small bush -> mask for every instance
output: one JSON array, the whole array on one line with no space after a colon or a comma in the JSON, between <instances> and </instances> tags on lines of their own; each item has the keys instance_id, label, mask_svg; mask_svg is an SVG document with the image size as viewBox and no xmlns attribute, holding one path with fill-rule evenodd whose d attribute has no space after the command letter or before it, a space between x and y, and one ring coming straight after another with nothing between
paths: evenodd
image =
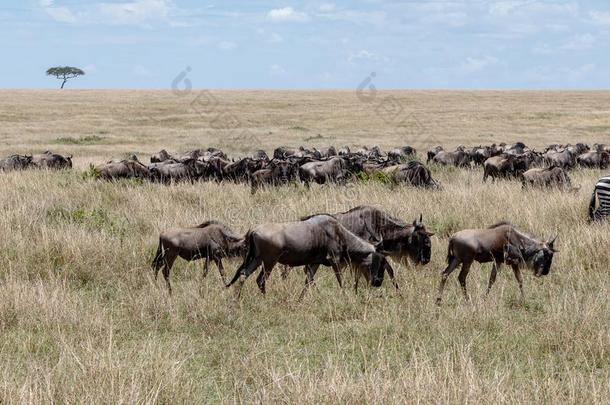
<instances>
[{"instance_id":1,"label":"small bush","mask_svg":"<svg viewBox=\"0 0 610 405\"><path fill-rule=\"evenodd\" d=\"M59 144L74 145L91 145L98 144L104 141L106 138L96 135L86 136L77 138L71 137L62 137L55 139L55 143Z\"/></svg>"}]
</instances>

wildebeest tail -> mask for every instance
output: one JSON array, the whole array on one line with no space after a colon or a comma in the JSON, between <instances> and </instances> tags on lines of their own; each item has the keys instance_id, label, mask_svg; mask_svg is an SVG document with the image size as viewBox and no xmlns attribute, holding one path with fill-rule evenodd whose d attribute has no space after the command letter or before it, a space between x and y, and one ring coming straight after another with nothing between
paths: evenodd
<instances>
[{"instance_id":1,"label":"wildebeest tail","mask_svg":"<svg viewBox=\"0 0 610 405\"><path fill-rule=\"evenodd\" d=\"M251 261L255 260L255 252L254 235L252 231L248 231L245 236L247 247L247 251L246 256L242 264L240 265L232 279L226 286L228 288L234 284L239 278L242 275L243 271Z\"/></svg>"},{"instance_id":2,"label":"wildebeest tail","mask_svg":"<svg viewBox=\"0 0 610 405\"><path fill-rule=\"evenodd\" d=\"M451 239L449 242L448 248L447 259L447 264L449 264L455 259L455 255L453 249L453 242Z\"/></svg>"},{"instance_id":3,"label":"wildebeest tail","mask_svg":"<svg viewBox=\"0 0 610 405\"><path fill-rule=\"evenodd\" d=\"M161 239L159 239L158 247L155 256L151 265L152 268L156 270L160 268L161 267L164 256L163 248Z\"/></svg>"}]
</instances>

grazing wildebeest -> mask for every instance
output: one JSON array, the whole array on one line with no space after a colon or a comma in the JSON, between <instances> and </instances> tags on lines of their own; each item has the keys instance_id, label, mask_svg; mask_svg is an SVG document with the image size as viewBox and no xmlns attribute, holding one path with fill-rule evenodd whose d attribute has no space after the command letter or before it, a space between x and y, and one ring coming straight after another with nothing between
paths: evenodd
<instances>
[{"instance_id":1,"label":"grazing wildebeest","mask_svg":"<svg viewBox=\"0 0 610 405\"><path fill-rule=\"evenodd\" d=\"M504 145L502 149L501 150L502 153L516 155L521 155L528 151L529 149L524 143L520 142L516 142L515 144L509 145Z\"/></svg>"},{"instance_id":2,"label":"grazing wildebeest","mask_svg":"<svg viewBox=\"0 0 610 405\"><path fill-rule=\"evenodd\" d=\"M404 146L402 147L396 148L388 152L388 159L397 162L401 162L416 156L416 151L414 147L408 146Z\"/></svg>"},{"instance_id":3,"label":"grazing wildebeest","mask_svg":"<svg viewBox=\"0 0 610 405\"><path fill-rule=\"evenodd\" d=\"M59 155L54 153L50 151L46 151L41 154L33 155L31 160L32 166L42 169L68 169L72 168L72 155L66 156Z\"/></svg>"},{"instance_id":4,"label":"grazing wildebeest","mask_svg":"<svg viewBox=\"0 0 610 405\"><path fill-rule=\"evenodd\" d=\"M429 164L433 159L436 155L439 152L444 150L442 146L435 146L437 147L430 148L427 152L427 158L426 163Z\"/></svg>"},{"instance_id":5,"label":"grazing wildebeest","mask_svg":"<svg viewBox=\"0 0 610 405\"><path fill-rule=\"evenodd\" d=\"M338 220L341 225L357 236L372 243L379 243L378 249L382 250L387 255L400 262L409 260L416 264L428 264L431 258L431 242L430 237L435 234L427 231L421 214L419 220L415 219L411 225L373 206L358 206L345 212L333 214L315 214L301 219L306 220L318 215L329 215Z\"/></svg>"},{"instance_id":6,"label":"grazing wildebeest","mask_svg":"<svg viewBox=\"0 0 610 405\"><path fill-rule=\"evenodd\" d=\"M332 267L338 282L342 287L342 269L348 265L356 271L356 281L359 277L358 273L362 273L375 288L382 285L384 272L387 271L394 285L398 289L392 268L383 255L379 253L374 245L358 237L344 227L333 217L326 215L318 215L303 221L286 223L260 225L246 234L247 252L246 258L227 287L229 287L239 280L238 297L244 282L262 263L263 269L257 279L258 288L264 294L266 280L277 263L292 267L306 266L307 277L305 286L301 294L301 298L313 282L315 274L320 265Z\"/></svg>"},{"instance_id":7,"label":"grazing wildebeest","mask_svg":"<svg viewBox=\"0 0 610 405\"><path fill-rule=\"evenodd\" d=\"M433 163L449 166L462 167L466 167L470 166L470 157L468 153L463 150L458 149L450 152L442 150L440 151L431 159Z\"/></svg>"},{"instance_id":8,"label":"grazing wildebeest","mask_svg":"<svg viewBox=\"0 0 610 405\"><path fill-rule=\"evenodd\" d=\"M605 219L610 215L610 175L608 175L599 179L593 191L589 206L589 217L591 221L597 221ZM599 206L596 210L596 200L599 200Z\"/></svg>"},{"instance_id":9,"label":"grazing wildebeest","mask_svg":"<svg viewBox=\"0 0 610 405\"><path fill-rule=\"evenodd\" d=\"M259 149L255 151L252 156L252 159L257 160L268 161L270 160L267 154L264 150L260 149Z\"/></svg>"},{"instance_id":10,"label":"grazing wildebeest","mask_svg":"<svg viewBox=\"0 0 610 405\"><path fill-rule=\"evenodd\" d=\"M350 155L351 154L350 149L348 146L344 146L338 150L338 154L339 156L343 156Z\"/></svg>"},{"instance_id":11,"label":"grazing wildebeest","mask_svg":"<svg viewBox=\"0 0 610 405\"><path fill-rule=\"evenodd\" d=\"M297 179L298 173L298 163L292 160L282 160L273 158L266 167L253 173L250 178L251 188L251 193L255 194L257 189L264 185L280 185L289 183Z\"/></svg>"},{"instance_id":12,"label":"grazing wildebeest","mask_svg":"<svg viewBox=\"0 0 610 405\"><path fill-rule=\"evenodd\" d=\"M8 172L8 171L21 170L29 168L32 164L32 155L19 155L15 154L3 159L0 159L0 170Z\"/></svg>"},{"instance_id":13,"label":"grazing wildebeest","mask_svg":"<svg viewBox=\"0 0 610 405\"><path fill-rule=\"evenodd\" d=\"M159 237L158 249L152 263L156 281L159 269L163 268L163 275L168 289L171 294L170 271L176 258L180 257L188 261L193 261L205 258L203 277L207 276L209 268L209 261L213 260L216 264L224 285L226 282L222 259L245 255L245 239L234 232L227 226L217 221L206 221L198 226L189 228L170 229L162 232Z\"/></svg>"},{"instance_id":14,"label":"grazing wildebeest","mask_svg":"<svg viewBox=\"0 0 610 405\"><path fill-rule=\"evenodd\" d=\"M139 178L146 179L150 178L150 173L147 167L140 162L134 154L128 159L116 161L110 161L105 164L97 166L96 169L97 177L104 180L113 180L123 178Z\"/></svg>"},{"instance_id":15,"label":"grazing wildebeest","mask_svg":"<svg viewBox=\"0 0 610 405\"><path fill-rule=\"evenodd\" d=\"M237 182L244 182L248 181L251 175L255 172L262 169L267 165L267 161L262 159L256 160L248 157L229 163L223 167L223 180L231 180Z\"/></svg>"},{"instance_id":16,"label":"grazing wildebeest","mask_svg":"<svg viewBox=\"0 0 610 405\"><path fill-rule=\"evenodd\" d=\"M376 145L371 147L363 146L354 153L365 157L368 159L377 159L382 158L383 154L379 146Z\"/></svg>"},{"instance_id":17,"label":"grazing wildebeest","mask_svg":"<svg viewBox=\"0 0 610 405\"><path fill-rule=\"evenodd\" d=\"M496 278L497 272L502 263L508 262L512 268L520 289L522 303L524 301L523 282L520 268L525 265L533 270L536 278L549 273L555 251L554 244L556 236L548 241L542 241L527 235L508 222L500 222L486 229L468 229L457 232L450 238L447 258L448 266L443 270L436 303L440 305L445 284L450 274L462 263L462 267L458 278L465 298L468 302L469 298L466 287L466 278L473 262L485 263L493 262L487 293L491 290ZM510 258L506 261L505 256L506 252L510 253Z\"/></svg>"},{"instance_id":18,"label":"grazing wildebeest","mask_svg":"<svg viewBox=\"0 0 610 405\"><path fill-rule=\"evenodd\" d=\"M583 167L592 168L607 169L610 164L610 153L603 151L591 151L579 155L576 160L579 165Z\"/></svg>"},{"instance_id":19,"label":"grazing wildebeest","mask_svg":"<svg viewBox=\"0 0 610 405\"><path fill-rule=\"evenodd\" d=\"M571 169L575 166L576 160L574 153L566 149L559 151L551 150L544 153L544 159L547 165L560 167L567 170Z\"/></svg>"},{"instance_id":20,"label":"grazing wildebeest","mask_svg":"<svg viewBox=\"0 0 610 405\"><path fill-rule=\"evenodd\" d=\"M151 154L150 162L153 163L159 163L172 159L172 156L164 149L161 150L161 151L152 155Z\"/></svg>"},{"instance_id":21,"label":"grazing wildebeest","mask_svg":"<svg viewBox=\"0 0 610 405\"><path fill-rule=\"evenodd\" d=\"M565 149L569 150L574 156L578 156L589 151L590 147L586 144L582 143L578 143L575 145L569 145L571 144L566 145Z\"/></svg>"},{"instance_id":22,"label":"grazing wildebeest","mask_svg":"<svg viewBox=\"0 0 610 405\"><path fill-rule=\"evenodd\" d=\"M318 149L314 147L314 151L319 153L320 157L323 158L329 158L338 155L337 151L334 146L331 146L327 147L323 147Z\"/></svg>"},{"instance_id":23,"label":"grazing wildebeest","mask_svg":"<svg viewBox=\"0 0 610 405\"><path fill-rule=\"evenodd\" d=\"M204 163L194 159L188 159L188 160L177 162L169 160L149 166L149 171L151 180L166 183L186 181L195 181L203 176L206 166Z\"/></svg>"},{"instance_id":24,"label":"grazing wildebeest","mask_svg":"<svg viewBox=\"0 0 610 405\"><path fill-rule=\"evenodd\" d=\"M534 168L527 171L521 175L521 179L523 188L529 187L546 188L555 188L567 191L576 191L580 188L572 188L571 180L566 171L558 167L552 167L548 168Z\"/></svg>"},{"instance_id":25,"label":"grazing wildebeest","mask_svg":"<svg viewBox=\"0 0 610 405\"><path fill-rule=\"evenodd\" d=\"M497 178L504 178L513 177L524 171L524 167L522 170L518 170L517 165L518 161L522 161L522 157L510 154L501 154L503 155L494 156L487 159L484 163L484 172L483 181L485 182L489 176L494 180Z\"/></svg>"},{"instance_id":26,"label":"grazing wildebeest","mask_svg":"<svg viewBox=\"0 0 610 405\"><path fill-rule=\"evenodd\" d=\"M328 182L343 182L347 179L348 173L348 163L346 158L340 157L334 157L327 160L310 162L301 165L298 170L300 180L308 187L310 182L312 181L318 184L324 184Z\"/></svg>"},{"instance_id":27,"label":"grazing wildebeest","mask_svg":"<svg viewBox=\"0 0 610 405\"><path fill-rule=\"evenodd\" d=\"M382 170L395 184L404 183L417 187L440 188L440 183L434 180L429 169L421 163L417 161L410 161L409 163L387 167Z\"/></svg>"}]
</instances>

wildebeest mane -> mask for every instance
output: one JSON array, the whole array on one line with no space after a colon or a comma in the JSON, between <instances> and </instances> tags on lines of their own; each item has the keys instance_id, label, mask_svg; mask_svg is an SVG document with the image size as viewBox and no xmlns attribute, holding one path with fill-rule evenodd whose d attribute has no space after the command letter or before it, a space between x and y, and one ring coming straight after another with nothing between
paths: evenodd
<instances>
[{"instance_id":1,"label":"wildebeest mane","mask_svg":"<svg viewBox=\"0 0 610 405\"><path fill-rule=\"evenodd\" d=\"M509 225L513 227L515 227L514 224L509 221L504 220L496 223L488 227L488 229L494 229L501 226L505 225Z\"/></svg>"},{"instance_id":2,"label":"wildebeest mane","mask_svg":"<svg viewBox=\"0 0 610 405\"><path fill-rule=\"evenodd\" d=\"M197 226L194 227L197 228L205 228L211 225L224 225L220 222L215 220L209 220L202 223Z\"/></svg>"}]
</instances>

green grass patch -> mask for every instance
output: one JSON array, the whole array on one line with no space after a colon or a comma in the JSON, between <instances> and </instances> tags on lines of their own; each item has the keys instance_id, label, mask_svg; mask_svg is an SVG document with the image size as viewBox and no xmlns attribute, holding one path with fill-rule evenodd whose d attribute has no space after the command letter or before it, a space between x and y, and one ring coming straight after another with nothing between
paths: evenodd
<instances>
[{"instance_id":1,"label":"green grass patch","mask_svg":"<svg viewBox=\"0 0 610 405\"><path fill-rule=\"evenodd\" d=\"M54 143L58 144L71 145L92 145L99 144L105 141L106 138L101 136L95 135L90 135L88 136L84 136L76 138L74 137L62 137L55 139Z\"/></svg>"}]
</instances>

